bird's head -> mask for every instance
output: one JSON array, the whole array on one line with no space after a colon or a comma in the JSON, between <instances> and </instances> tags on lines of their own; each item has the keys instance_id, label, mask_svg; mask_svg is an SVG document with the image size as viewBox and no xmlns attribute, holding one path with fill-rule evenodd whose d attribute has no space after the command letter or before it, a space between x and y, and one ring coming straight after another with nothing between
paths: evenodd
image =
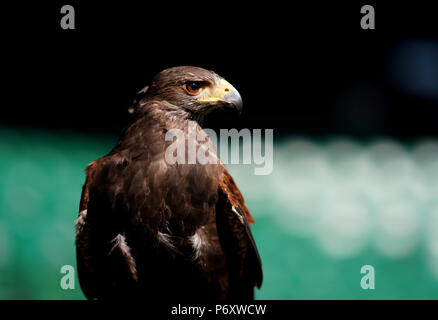
<instances>
[{"instance_id":1,"label":"bird's head","mask_svg":"<svg viewBox=\"0 0 438 320\"><path fill-rule=\"evenodd\" d=\"M242 109L242 101L239 92L227 81L212 71L206 70L202 68L189 66L182 66L166 69L159 73L153 78L151 86L147 89L147 97L155 99L164 100L190 113L196 118L201 118L209 112L219 107L230 107L235 109L240 113Z\"/></svg>"}]
</instances>

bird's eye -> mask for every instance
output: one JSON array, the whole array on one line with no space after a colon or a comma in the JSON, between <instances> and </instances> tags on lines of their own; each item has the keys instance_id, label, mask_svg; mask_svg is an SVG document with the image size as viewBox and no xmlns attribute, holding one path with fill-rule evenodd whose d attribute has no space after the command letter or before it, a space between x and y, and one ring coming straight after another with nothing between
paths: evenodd
<instances>
[{"instance_id":1,"label":"bird's eye","mask_svg":"<svg viewBox=\"0 0 438 320\"><path fill-rule=\"evenodd\" d=\"M185 85L185 90L191 95L195 95L199 93L201 89L201 84L200 82L196 82L192 81L193 82L187 82Z\"/></svg>"}]
</instances>

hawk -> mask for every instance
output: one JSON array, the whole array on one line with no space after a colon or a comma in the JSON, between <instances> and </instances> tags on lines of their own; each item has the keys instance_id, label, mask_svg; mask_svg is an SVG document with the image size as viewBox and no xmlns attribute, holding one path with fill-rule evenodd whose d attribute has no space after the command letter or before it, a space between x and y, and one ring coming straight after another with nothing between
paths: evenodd
<instances>
[{"instance_id":1,"label":"hawk","mask_svg":"<svg viewBox=\"0 0 438 320\"><path fill-rule=\"evenodd\" d=\"M118 143L108 154L90 163L86 169L86 181L82 190L79 214L76 223L76 245L78 276L82 290L88 299L161 299L220 300L233 299L250 300L254 298L254 288L261 286L263 276L260 257L249 226L254 221L236 184L220 160L215 163L171 163L166 160L166 151L175 140L166 139L166 133L176 128L187 134L191 125L198 134L204 132L201 126L205 115L216 108L225 107L241 110L242 102L239 93L232 85L212 71L190 66L182 66L164 70L154 77L150 86L144 89L131 111L131 118ZM208 137L199 142L188 134L177 143L182 143L186 151L191 142L197 149L212 145ZM216 153L213 147L209 152Z\"/></svg>"}]
</instances>

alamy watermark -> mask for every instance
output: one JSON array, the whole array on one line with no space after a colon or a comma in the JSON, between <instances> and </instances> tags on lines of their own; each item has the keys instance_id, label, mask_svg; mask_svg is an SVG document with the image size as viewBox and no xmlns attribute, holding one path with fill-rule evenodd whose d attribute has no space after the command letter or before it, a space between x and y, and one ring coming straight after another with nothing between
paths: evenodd
<instances>
[{"instance_id":1,"label":"alamy watermark","mask_svg":"<svg viewBox=\"0 0 438 320\"><path fill-rule=\"evenodd\" d=\"M60 287L64 290L74 290L75 288L75 271L72 265L63 265L60 270L60 274L64 274L65 275L61 277L60 283Z\"/></svg>"},{"instance_id":2,"label":"alamy watermark","mask_svg":"<svg viewBox=\"0 0 438 320\"><path fill-rule=\"evenodd\" d=\"M63 30L71 30L75 29L75 8L71 5L62 5L60 12L62 14L60 22L60 25ZM360 25L362 29L367 30L371 30L375 29L375 8L371 5L363 5L360 10L360 13L363 14L360 21Z\"/></svg>"},{"instance_id":3,"label":"alamy watermark","mask_svg":"<svg viewBox=\"0 0 438 320\"><path fill-rule=\"evenodd\" d=\"M361 278L360 286L361 285L362 290L374 290L375 288L375 271L373 266L371 265L363 265L361 268L360 273L365 275Z\"/></svg>"},{"instance_id":4,"label":"alamy watermark","mask_svg":"<svg viewBox=\"0 0 438 320\"><path fill-rule=\"evenodd\" d=\"M172 129L166 132L165 141L172 142L167 148L165 154L165 159L168 164L218 164L221 162L225 164L255 164L254 175L268 175L272 173L273 169L273 129L264 129L264 140L262 136L262 129L253 129L252 131L246 128L239 131L236 129L220 129L219 134L219 140L215 131L211 129L206 129L200 130L196 123L189 121L186 131L181 129ZM218 152L215 146L220 147Z\"/></svg>"}]
</instances>

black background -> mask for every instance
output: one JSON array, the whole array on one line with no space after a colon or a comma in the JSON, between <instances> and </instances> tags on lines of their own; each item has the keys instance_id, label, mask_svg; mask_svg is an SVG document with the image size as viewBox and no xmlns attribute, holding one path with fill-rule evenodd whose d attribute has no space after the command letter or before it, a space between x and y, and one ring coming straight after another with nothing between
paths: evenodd
<instances>
[{"instance_id":1,"label":"black background","mask_svg":"<svg viewBox=\"0 0 438 320\"><path fill-rule=\"evenodd\" d=\"M5 35L3 48L4 94L12 99L5 99L1 112L0 125L70 130L81 132L117 132L125 125L128 109L137 91L149 83L153 75L165 68L178 65L194 65L212 69L233 84L241 93L244 103L244 114L240 117L226 111L216 113L209 118L206 125L213 128L222 127L274 128L278 134L283 133L318 136L340 134L361 137L384 135L405 138L438 134L436 120L437 100L420 99L398 91L389 84L385 75L389 50L402 39L437 37L437 14L432 4L413 2L407 4L360 1L341 4L309 2L301 3L272 1L240 3L229 1L204 2L186 1L176 3L81 1L59 1L46 4L19 4L2 10L2 31ZM337 110L336 103L340 92L354 83L363 83L378 92L380 103L374 104L370 92L362 91L364 103L346 110ZM365 4L373 4L376 12L376 30L360 29L360 7ZM76 14L76 30L62 30L60 26L61 8L65 4L73 4Z\"/></svg>"}]
</instances>

